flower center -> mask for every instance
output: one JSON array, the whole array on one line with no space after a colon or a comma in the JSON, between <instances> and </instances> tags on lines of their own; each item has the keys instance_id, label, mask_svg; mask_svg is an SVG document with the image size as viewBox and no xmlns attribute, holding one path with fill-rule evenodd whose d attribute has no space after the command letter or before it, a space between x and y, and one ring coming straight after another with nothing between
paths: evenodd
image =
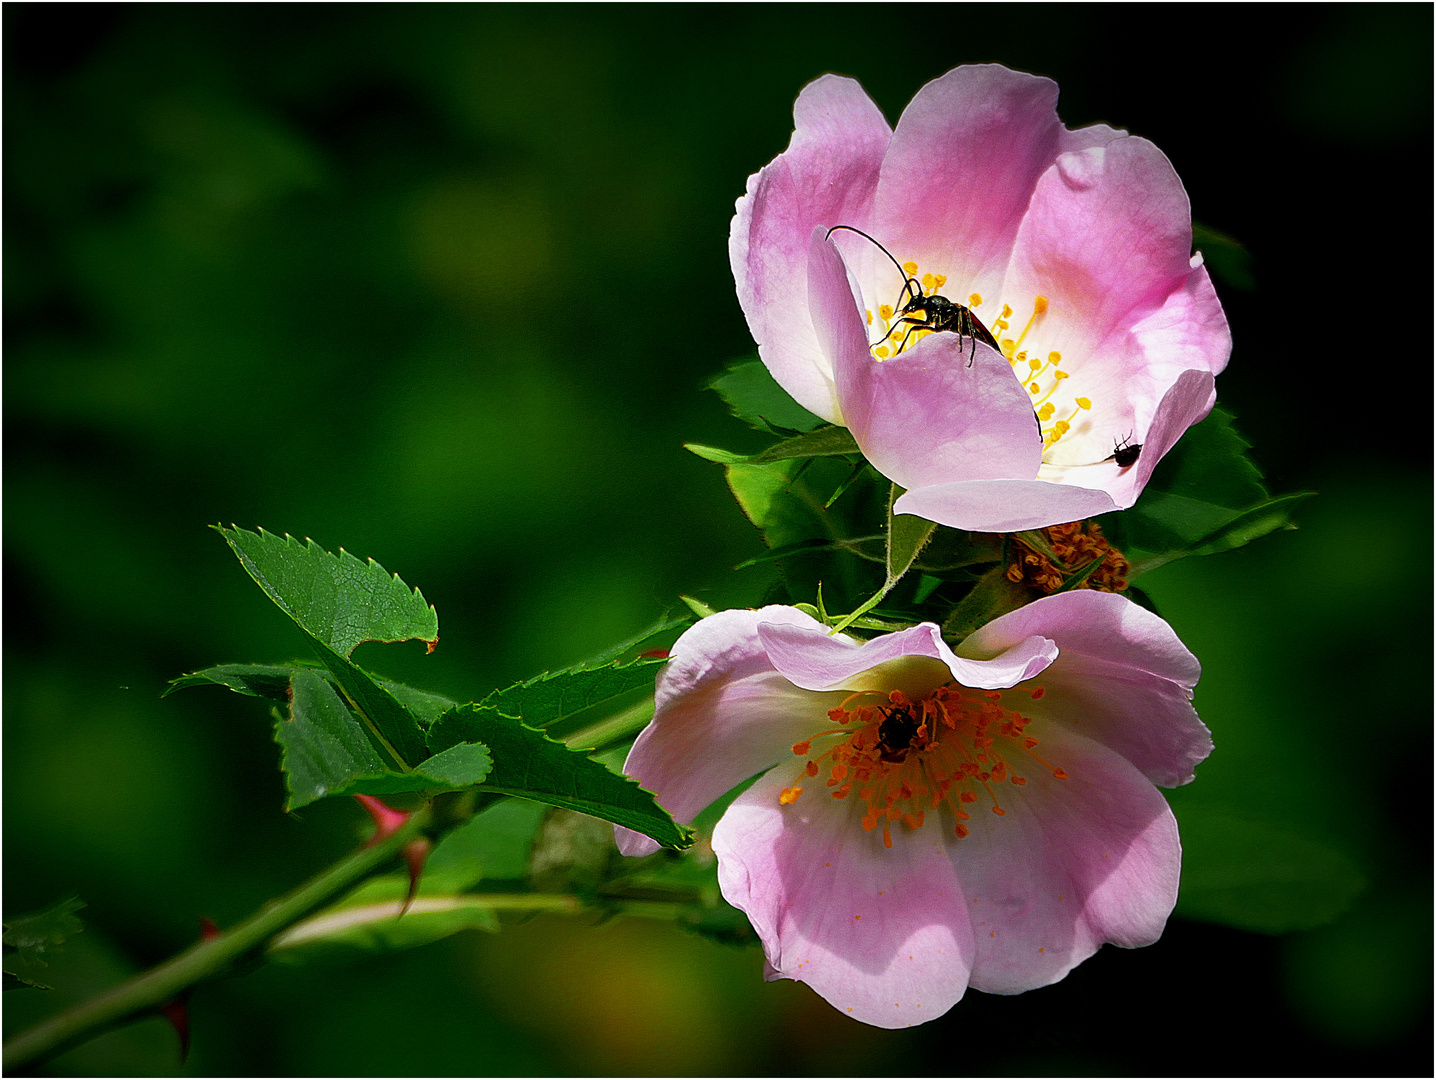
<instances>
[{"instance_id":1,"label":"flower center","mask_svg":"<svg viewBox=\"0 0 1436 1080\"><path fill-rule=\"evenodd\" d=\"M1017 336L1005 336L1012 329L1014 312L1010 305L1003 304L999 315L987 328L1000 345L1002 352L1029 394L1042 436L1044 457L1069 432L1081 411L1093 408L1088 397L1061 398L1057 392L1069 373L1060 369L1062 354L1055 350L1048 352L1045 359L1029 355L1022 343L1050 306L1045 296L1034 296L1031 305L1031 312ZM871 310L865 311L867 325L880 332L879 340L869 348L876 359L883 360L912 348L916 343L937 330L902 321L901 310L891 304L881 304L875 317ZM921 287L920 297L936 296L948 279L945 275L926 272L919 275L920 265L910 260L901 264L910 286L909 292ZM984 303L981 294L973 293L967 299L966 306L979 320L978 308Z\"/></svg>"},{"instance_id":2,"label":"flower center","mask_svg":"<svg viewBox=\"0 0 1436 1080\"><path fill-rule=\"evenodd\" d=\"M1024 786L1028 779L1016 771L1033 761L1058 779L1068 779L1066 771L1034 754L1039 740L1024 733L1031 720L1002 705L1000 692L972 690L948 683L915 702L900 690L891 691L885 704L847 706L878 691L855 692L827 715L837 726L791 746L795 755L808 758L798 778L778 796L782 806L796 802L803 792L801 781L828 773L825 785L834 799L846 799L855 792L866 808L861 823L869 832L882 825L884 846L892 848L891 824L900 821L912 831L923 827L928 811L947 806L955 818L955 834L960 838L969 835L970 809L985 799L994 815L1006 815L995 788L1004 782ZM818 739L827 743L827 748L814 755L812 745ZM1040 686L1030 692L1034 699L1044 696Z\"/></svg>"}]
</instances>

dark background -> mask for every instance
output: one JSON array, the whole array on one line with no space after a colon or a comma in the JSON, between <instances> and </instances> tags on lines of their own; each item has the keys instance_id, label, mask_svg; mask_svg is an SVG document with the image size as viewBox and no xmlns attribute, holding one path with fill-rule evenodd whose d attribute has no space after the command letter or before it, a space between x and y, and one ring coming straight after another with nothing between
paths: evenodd
<instances>
[{"instance_id":1,"label":"dark background","mask_svg":"<svg viewBox=\"0 0 1436 1080\"><path fill-rule=\"evenodd\" d=\"M1058 79L1068 126L1107 121L1154 140L1185 180L1197 221L1246 245L1250 274L1218 277L1236 346L1218 386L1276 492L1319 491L1296 515L1303 526L1232 554L1169 565L1142 582L1207 670L1196 699L1218 749L1174 807L1225 799L1322 839L1360 867L1368 888L1328 926L1271 936L1175 917L1160 944L1133 952L1105 949L1060 984L1011 999L972 993L942 1020L902 1033L851 1024L797 983L762 984L759 952L726 949L662 924L542 919L348 967L262 970L197 992L189 1074L1430 1074L1432 9L1427 5L1209 6L110 6L5 4L4 911L20 913L77 893L89 903L53 991L7 995L11 1025L162 959L192 941L200 914L229 925L352 846L362 819L349 801L287 816L264 708L219 690L157 698L167 678L219 661L284 661L303 645L205 524L260 525L379 559L438 606L444 644L360 652L361 663L464 700L584 656L637 629L687 591L717 606L755 603L771 571L728 569L759 549L714 466L680 450L682 441L757 447L701 385L730 360L754 354L726 265L727 226L745 178L786 146L797 90L826 70L858 77L892 122L922 83L963 62L996 61ZM57 1074L176 1072L173 1034L151 1020L59 1059Z\"/></svg>"}]
</instances>

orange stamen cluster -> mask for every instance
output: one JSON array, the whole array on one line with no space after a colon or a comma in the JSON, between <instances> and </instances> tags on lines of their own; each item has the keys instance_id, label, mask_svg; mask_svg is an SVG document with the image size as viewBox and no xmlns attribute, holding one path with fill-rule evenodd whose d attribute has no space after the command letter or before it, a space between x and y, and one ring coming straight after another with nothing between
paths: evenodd
<instances>
[{"instance_id":1,"label":"orange stamen cluster","mask_svg":"<svg viewBox=\"0 0 1436 1080\"><path fill-rule=\"evenodd\" d=\"M892 848L892 824L900 822L912 831L923 827L929 813L945 807L953 814L956 837L969 835L970 809L985 798L996 816L1006 815L994 787L1002 783L1024 786L1028 781L1013 764L1034 762L1061 780L1069 774L1033 753L1039 741L1024 732L1032 720L1003 705L1001 692L973 690L948 683L916 702L895 689L884 704L847 707L859 698L876 696L876 692L855 693L827 715L836 726L793 745L793 754L808 758L793 784L781 792L778 802L790 806L804 793L800 782L828 772L825 786L835 800L855 795L866 806L861 825L870 832L881 825L884 845ZM827 748L814 755L813 741L827 742ZM1033 700L1043 696L1041 687L1029 691ZM824 738L842 734L841 741Z\"/></svg>"},{"instance_id":2,"label":"orange stamen cluster","mask_svg":"<svg viewBox=\"0 0 1436 1080\"><path fill-rule=\"evenodd\" d=\"M1063 588L1069 578L1100 560L1101 564L1076 587L1111 592L1126 590L1131 566L1122 553L1107 542L1099 525L1092 521L1078 521L1048 527L1041 530L1061 565L1056 564L1046 555L1033 549L1018 536L1013 536L1016 559L1005 571L1010 581L1051 593Z\"/></svg>"}]
</instances>

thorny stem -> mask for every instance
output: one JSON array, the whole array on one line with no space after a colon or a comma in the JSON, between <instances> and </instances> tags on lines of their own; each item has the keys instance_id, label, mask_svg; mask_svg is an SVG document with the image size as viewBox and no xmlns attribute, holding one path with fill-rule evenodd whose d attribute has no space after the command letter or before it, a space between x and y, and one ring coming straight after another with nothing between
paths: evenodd
<instances>
[{"instance_id":1,"label":"thorny stem","mask_svg":"<svg viewBox=\"0 0 1436 1080\"><path fill-rule=\"evenodd\" d=\"M468 807L449 805L450 799L444 805L426 804L394 833L347 856L288 895L265 905L252 917L215 937L198 943L178 955L83 1004L40 1023L4 1043L3 1068L8 1075L26 1064L54 1055L121 1024L157 1010L194 985L226 973L237 960L263 947L272 938L391 862L410 841L458 823L453 819L472 813L472 799Z\"/></svg>"}]
</instances>

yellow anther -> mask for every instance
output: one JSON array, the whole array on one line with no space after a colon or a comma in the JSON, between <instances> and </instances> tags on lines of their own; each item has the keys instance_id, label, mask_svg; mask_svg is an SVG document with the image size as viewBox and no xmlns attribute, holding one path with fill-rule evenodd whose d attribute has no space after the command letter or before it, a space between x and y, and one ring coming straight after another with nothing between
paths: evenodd
<instances>
[{"instance_id":1,"label":"yellow anther","mask_svg":"<svg viewBox=\"0 0 1436 1080\"><path fill-rule=\"evenodd\" d=\"M867 324L870 325L874 322L874 318L871 310L865 310L866 320Z\"/></svg>"},{"instance_id":2,"label":"yellow anther","mask_svg":"<svg viewBox=\"0 0 1436 1080\"><path fill-rule=\"evenodd\" d=\"M1055 412L1055 406L1049 402L1042 405L1038 412L1040 420L1044 422L1050 419Z\"/></svg>"},{"instance_id":3,"label":"yellow anther","mask_svg":"<svg viewBox=\"0 0 1436 1080\"><path fill-rule=\"evenodd\" d=\"M1061 370L1053 372L1054 379L1064 379L1069 377L1070 373Z\"/></svg>"},{"instance_id":4,"label":"yellow anther","mask_svg":"<svg viewBox=\"0 0 1436 1080\"><path fill-rule=\"evenodd\" d=\"M891 319L894 313L894 308L890 305L884 304L879 307L879 316L886 321Z\"/></svg>"},{"instance_id":5,"label":"yellow anther","mask_svg":"<svg viewBox=\"0 0 1436 1080\"><path fill-rule=\"evenodd\" d=\"M982 302L982 296L975 292L968 297L968 306L972 308L980 306Z\"/></svg>"},{"instance_id":6,"label":"yellow anther","mask_svg":"<svg viewBox=\"0 0 1436 1080\"><path fill-rule=\"evenodd\" d=\"M780 794L779 799L780 805L789 805L797 801L803 790L800 786L795 786L784 789Z\"/></svg>"},{"instance_id":7,"label":"yellow anther","mask_svg":"<svg viewBox=\"0 0 1436 1080\"><path fill-rule=\"evenodd\" d=\"M1035 357L1033 358L1029 358L1027 362L1032 371L1038 371L1043 365L1042 361ZM1019 360L1026 356L1025 350L1017 355Z\"/></svg>"},{"instance_id":8,"label":"yellow anther","mask_svg":"<svg viewBox=\"0 0 1436 1080\"><path fill-rule=\"evenodd\" d=\"M1029 385L1029 392L1034 396L1040 393L1040 387L1038 383L1034 382Z\"/></svg>"},{"instance_id":9,"label":"yellow anther","mask_svg":"<svg viewBox=\"0 0 1436 1080\"><path fill-rule=\"evenodd\" d=\"M935 289L941 289L945 284L947 279L946 275L939 274L935 276Z\"/></svg>"},{"instance_id":10,"label":"yellow anther","mask_svg":"<svg viewBox=\"0 0 1436 1080\"><path fill-rule=\"evenodd\" d=\"M885 359L890 355L889 350L886 346L879 346L873 351L878 359Z\"/></svg>"},{"instance_id":11,"label":"yellow anther","mask_svg":"<svg viewBox=\"0 0 1436 1080\"><path fill-rule=\"evenodd\" d=\"M903 263L903 271L910 276L915 275L918 269L918 264L910 260Z\"/></svg>"},{"instance_id":12,"label":"yellow anther","mask_svg":"<svg viewBox=\"0 0 1436 1080\"><path fill-rule=\"evenodd\" d=\"M1013 310L1010 305L1004 304L1002 310L1000 318L1005 319L1009 318L1013 315Z\"/></svg>"},{"instance_id":13,"label":"yellow anther","mask_svg":"<svg viewBox=\"0 0 1436 1080\"><path fill-rule=\"evenodd\" d=\"M1036 314L1042 314L1047 310L1048 304L1047 298L1039 295L1034 298L1034 308Z\"/></svg>"},{"instance_id":14,"label":"yellow anther","mask_svg":"<svg viewBox=\"0 0 1436 1080\"><path fill-rule=\"evenodd\" d=\"M921 279L921 283L924 289L930 294L936 291L935 277L930 273L925 273Z\"/></svg>"},{"instance_id":15,"label":"yellow anther","mask_svg":"<svg viewBox=\"0 0 1436 1080\"><path fill-rule=\"evenodd\" d=\"M1001 340L1001 342L1004 352L1010 355L1016 346L1015 340L1009 338L1005 338Z\"/></svg>"},{"instance_id":16,"label":"yellow anther","mask_svg":"<svg viewBox=\"0 0 1436 1080\"><path fill-rule=\"evenodd\" d=\"M1079 409L1091 409L1091 404L1090 399L1083 397L1077 397L1075 400Z\"/></svg>"},{"instance_id":17,"label":"yellow anther","mask_svg":"<svg viewBox=\"0 0 1436 1080\"><path fill-rule=\"evenodd\" d=\"M1062 357L1060 351L1053 351L1049 353L1048 361L1055 366L1060 364Z\"/></svg>"}]
</instances>

